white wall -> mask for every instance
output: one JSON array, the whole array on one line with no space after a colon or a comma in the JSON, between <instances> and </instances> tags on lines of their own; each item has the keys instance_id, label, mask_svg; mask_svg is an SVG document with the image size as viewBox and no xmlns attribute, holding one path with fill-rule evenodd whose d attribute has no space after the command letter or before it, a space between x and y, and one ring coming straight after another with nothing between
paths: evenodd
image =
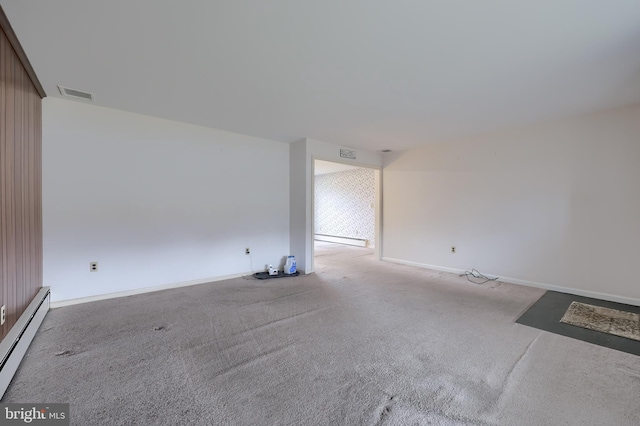
<instances>
[{"instance_id":1,"label":"white wall","mask_svg":"<svg viewBox=\"0 0 640 426\"><path fill-rule=\"evenodd\" d=\"M307 266L307 260L312 257L311 246L307 234L311 232L311 224L308 219L308 207L311 203L311 190L307 176L310 172L307 157L307 142L304 140L290 145L290 254L296 256L297 265L297 270L308 273L312 272L311 264Z\"/></svg>"},{"instance_id":2,"label":"white wall","mask_svg":"<svg viewBox=\"0 0 640 426\"><path fill-rule=\"evenodd\" d=\"M289 251L289 148L287 144L55 98L45 98L43 105L43 182L44 284L52 287L52 300L63 300L195 280L211 279L263 270L266 263L278 264ZM90 261L99 261L99 272L89 272ZM245 246L252 249L251 257L244 254Z\"/></svg>"},{"instance_id":3,"label":"white wall","mask_svg":"<svg viewBox=\"0 0 640 426\"><path fill-rule=\"evenodd\" d=\"M513 131L457 143L434 145L386 157L383 183L384 205L383 216L384 258L443 269L460 270L475 268L487 274L495 274L513 282L535 285L640 305L640 288L636 267L640 254L640 105L585 117ZM457 254L450 254L450 246L456 246Z\"/></svg>"},{"instance_id":4,"label":"white wall","mask_svg":"<svg viewBox=\"0 0 640 426\"><path fill-rule=\"evenodd\" d=\"M348 160L340 157L340 149L353 149L346 147L308 138L290 145L290 168L291 192L290 196L291 238L290 242L291 254L296 256L298 270L299 269L305 273L313 273L313 212L312 201L314 173L313 163L315 159L338 162L360 166L380 168L382 161L381 154L374 152L356 151L356 160Z\"/></svg>"}]
</instances>

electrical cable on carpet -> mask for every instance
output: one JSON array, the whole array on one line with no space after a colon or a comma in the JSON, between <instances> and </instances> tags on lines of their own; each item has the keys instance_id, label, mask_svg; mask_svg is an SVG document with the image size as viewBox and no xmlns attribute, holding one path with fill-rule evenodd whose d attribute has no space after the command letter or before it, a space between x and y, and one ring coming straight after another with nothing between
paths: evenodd
<instances>
[{"instance_id":1,"label":"electrical cable on carpet","mask_svg":"<svg viewBox=\"0 0 640 426\"><path fill-rule=\"evenodd\" d=\"M253 261L251 253L249 253L250 263L250 267L252 272L251 275L247 276L243 276L243 279L248 280L253 280L255 279L254 274L255 276L255 271L253 267Z\"/></svg>"},{"instance_id":2,"label":"electrical cable on carpet","mask_svg":"<svg viewBox=\"0 0 640 426\"><path fill-rule=\"evenodd\" d=\"M475 269L470 270L472 271L465 271L465 274L460 274L461 278L462 276L466 276L467 280L475 284L483 284L490 281L494 281L498 280L499 277L490 278L482 274L477 270ZM485 281L480 281L480 282L472 280L470 277L479 278L477 279L482 279Z\"/></svg>"}]
</instances>

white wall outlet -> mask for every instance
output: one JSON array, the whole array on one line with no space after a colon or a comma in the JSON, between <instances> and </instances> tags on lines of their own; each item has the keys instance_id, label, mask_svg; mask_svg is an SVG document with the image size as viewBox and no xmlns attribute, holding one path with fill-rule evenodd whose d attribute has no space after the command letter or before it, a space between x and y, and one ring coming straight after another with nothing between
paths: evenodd
<instances>
[{"instance_id":1,"label":"white wall outlet","mask_svg":"<svg viewBox=\"0 0 640 426\"><path fill-rule=\"evenodd\" d=\"M90 272L97 272L98 270L98 262L90 262Z\"/></svg>"},{"instance_id":2,"label":"white wall outlet","mask_svg":"<svg viewBox=\"0 0 640 426\"><path fill-rule=\"evenodd\" d=\"M248 255L250 254L250 248L248 247L246 248L245 249L245 254Z\"/></svg>"},{"instance_id":3,"label":"white wall outlet","mask_svg":"<svg viewBox=\"0 0 640 426\"><path fill-rule=\"evenodd\" d=\"M451 253L455 254L456 252L456 248L455 246L451 246Z\"/></svg>"},{"instance_id":4,"label":"white wall outlet","mask_svg":"<svg viewBox=\"0 0 640 426\"><path fill-rule=\"evenodd\" d=\"M2 325L5 323L6 319L6 309L5 305L2 305L0 309L0 325Z\"/></svg>"}]
</instances>

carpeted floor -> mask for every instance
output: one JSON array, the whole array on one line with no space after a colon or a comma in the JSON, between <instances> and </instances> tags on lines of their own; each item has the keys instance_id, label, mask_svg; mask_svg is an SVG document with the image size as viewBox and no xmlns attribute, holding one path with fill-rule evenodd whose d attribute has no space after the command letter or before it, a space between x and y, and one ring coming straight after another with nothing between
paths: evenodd
<instances>
[{"instance_id":1,"label":"carpeted floor","mask_svg":"<svg viewBox=\"0 0 640 426\"><path fill-rule=\"evenodd\" d=\"M375 261L370 250L322 243L317 247L316 275L270 280L240 279L55 309L49 313L2 402L70 402L72 425L423 425L495 424L502 425L640 425L640 357L517 324L515 320L543 294L542 290L494 282L478 286L456 275Z\"/></svg>"}]
</instances>

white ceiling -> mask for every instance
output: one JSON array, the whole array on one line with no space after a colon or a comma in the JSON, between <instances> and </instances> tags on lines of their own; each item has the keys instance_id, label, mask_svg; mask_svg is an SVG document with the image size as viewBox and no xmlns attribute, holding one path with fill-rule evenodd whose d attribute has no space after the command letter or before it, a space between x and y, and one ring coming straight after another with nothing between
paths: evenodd
<instances>
[{"instance_id":1,"label":"white ceiling","mask_svg":"<svg viewBox=\"0 0 640 426\"><path fill-rule=\"evenodd\" d=\"M0 0L48 95L58 97L57 84L94 93L97 104L287 142L308 137L362 149L400 149L616 107L640 102L640 0L483 0L325 0L319 1L161 0Z\"/></svg>"}]
</instances>

